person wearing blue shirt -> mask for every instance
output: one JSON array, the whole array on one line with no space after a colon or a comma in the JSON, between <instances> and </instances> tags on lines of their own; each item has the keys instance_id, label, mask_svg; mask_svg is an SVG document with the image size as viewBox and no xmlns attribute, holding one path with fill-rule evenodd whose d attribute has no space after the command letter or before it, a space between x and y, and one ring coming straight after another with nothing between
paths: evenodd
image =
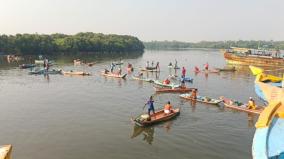
<instances>
[{"instance_id":1,"label":"person wearing blue shirt","mask_svg":"<svg viewBox=\"0 0 284 159\"><path fill-rule=\"evenodd\" d=\"M148 105L148 114L150 117L150 113L152 110L153 114L155 114L154 103L153 98L151 95L150 98L145 105Z\"/></svg>"}]
</instances>

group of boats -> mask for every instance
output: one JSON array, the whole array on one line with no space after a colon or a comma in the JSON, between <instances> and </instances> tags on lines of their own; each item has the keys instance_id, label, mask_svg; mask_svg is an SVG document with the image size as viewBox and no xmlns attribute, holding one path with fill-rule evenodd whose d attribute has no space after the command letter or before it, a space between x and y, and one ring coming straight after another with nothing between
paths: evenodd
<instances>
[{"instance_id":1,"label":"group of boats","mask_svg":"<svg viewBox=\"0 0 284 159\"><path fill-rule=\"evenodd\" d=\"M264 106L258 106L254 109L249 109L246 104L239 101L222 96L215 98L199 95L195 98L192 98L190 92L198 89L188 87L182 84L181 81L189 82L193 82L193 78L189 77L178 77L174 75L168 77L178 83L165 83L162 81L155 79L146 78L140 75L132 75L132 79L135 80L152 83L155 93L181 93L179 97L186 100L203 103L222 106L228 109L259 115L259 118L255 125L256 129L253 140L252 149L252 155L254 159L277 159L284 158L284 81L283 83L284 76L280 77L266 73L264 69L253 66L249 66L252 73L255 77L254 85L256 94L264 101ZM243 64L248 65L254 62L256 65L269 66L284 66L284 62L283 58L258 55L253 55L249 50L237 48L232 49L234 50L225 51L224 56L227 62L231 64ZM174 108L169 114L165 114L163 110L159 110L150 115L146 114L141 114L131 120L138 126L143 127L148 126L173 119L179 115L181 111L181 108ZM30 74L52 74L75 75L90 75L90 73L79 71L65 71L58 69L45 70L45 69L30 71ZM216 68L209 70L195 70L195 74L202 73L218 73L222 71L236 71L236 67L228 66L230 67ZM5 145L0 148L0 159L9 159L11 154L12 146L10 145ZM101 76L125 79L128 74L115 73L104 70L100 72ZM31 68L35 68L44 62L40 60L36 60L34 64L25 64L18 66L22 69ZM154 67L139 68L141 72L160 72L160 68L156 66ZM178 67L172 66L168 65L169 69L181 69ZM133 72L133 67L127 67L127 72ZM82 62L78 60L74 60L74 64L82 64ZM122 65L123 61L115 63L113 65ZM55 65L52 60L49 65ZM95 63L93 63L87 66L91 66Z\"/></svg>"},{"instance_id":2,"label":"group of boats","mask_svg":"<svg viewBox=\"0 0 284 159\"><path fill-rule=\"evenodd\" d=\"M72 70L68 71L64 71L60 69L46 69L42 67L40 67L44 65L44 60L35 60L35 63L33 64L23 64L19 65L19 68L22 69L27 69L31 68L33 70L29 72L29 74L34 75L44 75L55 74L59 74L73 76L86 76L91 75L90 73L81 71L74 71ZM49 68L50 67L55 65L55 62L53 61L48 61Z\"/></svg>"}]
</instances>

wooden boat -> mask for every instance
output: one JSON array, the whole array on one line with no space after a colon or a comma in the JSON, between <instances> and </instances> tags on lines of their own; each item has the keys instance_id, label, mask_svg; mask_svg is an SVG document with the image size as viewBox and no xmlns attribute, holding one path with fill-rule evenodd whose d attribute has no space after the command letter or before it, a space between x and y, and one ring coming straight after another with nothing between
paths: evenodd
<instances>
[{"instance_id":1,"label":"wooden boat","mask_svg":"<svg viewBox=\"0 0 284 159\"><path fill-rule=\"evenodd\" d=\"M195 101L204 103L217 105L218 104L221 102L223 101L221 100L215 99L203 96L198 96L196 97L198 98L194 99L189 96L191 95L187 93L185 94L181 94L180 97L186 99Z\"/></svg>"},{"instance_id":2,"label":"wooden boat","mask_svg":"<svg viewBox=\"0 0 284 159\"><path fill-rule=\"evenodd\" d=\"M162 122L167 121L174 118L175 117L180 114L180 108L175 108L177 109L173 109L172 112L167 115L165 114L163 109L158 111L154 113L156 114L151 114L150 116L147 114L143 114L139 116L132 120L134 121L136 125L141 126L141 127L148 126Z\"/></svg>"},{"instance_id":3,"label":"wooden boat","mask_svg":"<svg viewBox=\"0 0 284 159\"><path fill-rule=\"evenodd\" d=\"M185 80L183 81L189 82L193 82L193 78L187 77L183 78L180 78L180 81Z\"/></svg>"},{"instance_id":4,"label":"wooden boat","mask_svg":"<svg viewBox=\"0 0 284 159\"><path fill-rule=\"evenodd\" d=\"M236 71L236 69L233 65L233 67L229 67L219 68L214 68L219 71L223 72L227 71L225 72L232 72Z\"/></svg>"},{"instance_id":5,"label":"wooden boat","mask_svg":"<svg viewBox=\"0 0 284 159\"><path fill-rule=\"evenodd\" d=\"M230 99L224 97L220 97L220 100L222 100L224 104L225 107L228 108L240 111L256 114L260 114L263 110L265 108L261 106L257 106L256 109L249 109L248 110L247 105L243 104L240 102Z\"/></svg>"},{"instance_id":6,"label":"wooden boat","mask_svg":"<svg viewBox=\"0 0 284 159\"><path fill-rule=\"evenodd\" d=\"M48 70L48 71L44 69L41 70L28 72L30 73L28 74L34 75L49 74L61 74L61 71L63 70L58 70L54 69L52 70Z\"/></svg>"},{"instance_id":7,"label":"wooden boat","mask_svg":"<svg viewBox=\"0 0 284 159\"><path fill-rule=\"evenodd\" d=\"M141 68L143 69L140 69L140 71L147 72L160 72L160 70L154 69L153 70L145 69Z\"/></svg>"},{"instance_id":8,"label":"wooden boat","mask_svg":"<svg viewBox=\"0 0 284 159\"><path fill-rule=\"evenodd\" d=\"M171 88L157 87L155 86L153 87L155 91L159 93L164 93L162 92L167 93L184 93L192 91L192 90L196 88L181 87Z\"/></svg>"},{"instance_id":9,"label":"wooden boat","mask_svg":"<svg viewBox=\"0 0 284 159\"><path fill-rule=\"evenodd\" d=\"M18 68L23 69L32 68L36 66L35 64L23 64L18 66L20 67Z\"/></svg>"},{"instance_id":10,"label":"wooden boat","mask_svg":"<svg viewBox=\"0 0 284 159\"><path fill-rule=\"evenodd\" d=\"M214 69L210 70L201 70L203 71L197 70L199 71L195 70L193 71L196 73L203 73L207 74L212 73L218 73L221 71L219 70Z\"/></svg>"},{"instance_id":11,"label":"wooden boat","mask_svg":"<svg viewBox=\"0 0 284 159\"><path fill-rule=\"evenodd\" d=\"M112 73L106 73L103 71L102 70L101 75L109 77L122 78L124 78L128 75L126 74L120 75Z\"/></svg>"},{"instance_id":12,"label":"wooden boat","mask_svg":"<svg viewBox=\"0 0 284 159\"><path fill-rule=\"evenodd\" d=\"M125 63L123 61L119 61L117 62L113 62L114 65L123 65Z\"/></svg>"},{"instance_id":13,"label":"wooden boat","mask_svg":"<svg viewBox=\"0 0 284 159\"><path fill-rule=\"evenodd\" d=\"M79 71L62 71L63 76L64 75L75 76L87 76L92 75L90 73Z\"/></svg>"},{"instance_id":14,"label":"wooden boat","mask_svg":"<svg viewBox=\"0 0 284 159\"><path fill-rule=\"evenodd\" d=\"M90 63L86 63L84 64L90 67L91 67L96 64L94 63L96 62L88 62Z\"/></svg>"},{"instance_id":15,"label":"wooden boat","mask_svg":"<svg viewBox=\"0 0 284 159\"><path fill-rule=\"evenodd\" d=\"M259 87L262 91L269 105L263 110L258 119L255 125L256 129L253 140L252 147L252 155L254 159L280 159L284 157L284 118L284 88L277 87L267 83L259 81L254 81Z\"/></svg>"},{"instance_id":16,"label":"wooden boat","mask_svg":"<svg viewBox=\"0 0 284 159\"><path fill-rule=\"evenodd\" d=\"M11 159L12 147L12 145L4 145L0 146L0 159Z\"/></svg>"},{"instance_id":17,"label":"wooden boat","mask_svg":"<svg viewBox=\"0 0 284 159\"><path fill-rule=\"evenodd\" d=\"M157 67L146 67L144 68L140 68L140 71L147 72L160 72L159 68L158 70Z\"/></svg>"},{"instance_id":18,"label":"wooden boat","mask_svg":"<svg viewBox=\"0 0 284 159\"><path fill-rule=\"evenodd\" d=\"M157 86L168 87L173 88L180 87L180 84L176 84L172 83L168 84L164 84L164 83L158 80L154 80L154 82L153 80L154 84L159 85Z\"/></svg>"},{"instance_id":19,"label":"wooden boat","mask_svg":"<svg viewBox=\"0 0 284 159\"><path fill-rule=\"evenodd\" d=\"M253 55L248 54L244 53L236 53L228 51L225 51L224 53L224 57L225 59L228 64L239 65L252 65L259 66L276 67L284 67L284 59L282 58L269 56Z\"/></svg>"},{"instance_id":20,"label":"wooden boat","mask_svg":"<svg viewBox=\"0 0 284 159\"><path fill-rule=\"evenodd\" d=\"M38 65L43 65L44 64L44 60L35 60L35 64ZM50 65L53 65L54 63L54 61L48 61L49 66Z\"/></svg>"},{"instance_id":21,"label":"wooden boat","mask_svg":"<svg viewBox=\"0 0 284 159\"><path fill-rule=\"evenodd\" d=\"M152 83L153 81L153 79L146 78L142 78L137 76L132 76L133 79L143 81Z\"/></svg>"}]
</instances>

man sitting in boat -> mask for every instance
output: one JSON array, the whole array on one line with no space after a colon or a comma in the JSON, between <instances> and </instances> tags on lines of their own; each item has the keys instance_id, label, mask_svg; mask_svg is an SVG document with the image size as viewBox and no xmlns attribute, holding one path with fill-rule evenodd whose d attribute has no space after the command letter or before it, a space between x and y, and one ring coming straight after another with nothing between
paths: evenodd
<instances>
[{"instance_id":1,"label":"man sitting in boat","mask_svg":"<svg viewBox=\"0 0 284 159\"><path fill-rule=\"evenodd\" d=\"M168 102L164 107L164 111L165 115L167 115L171 113L172 111L172 107L170 103L170 101L168 101Z\"/></svg>"},{"instance_id":2,"label":"man sitting in boat","mask_svg":"<svg viewBox=\"0 0 284 159\"><path fill-rule=\"evenodd\" d=\"M142 78L143 76L143 72L140 72L138 75L139 78Z\"/></svg>"},{"instance_id":3,"label":"man sitting in boat","mask_svg":"<svg viewBox=\"0 0 284 159\"><path fill-rule=\"evenodd\" d=\"M193 89L193 90L190 96L191 99L197 99L197 89Z\"/></svg>"},{"instance_id":4,"label":"man sitting in boat","mask_svg":"<svg viewBox=\"0 0 284 159\"><path fill-rule=\"evenodd\" d=\"M255 102L252 97L250 97L248 103L247 108L250 109L256 109L256 106Z\"/></svg>"},{"instance_id":5,"label":"man sitting in boat","mask_svg":"<svg viewBox=\"0 0 284 159\"><path fill-rule=\"evenodd\" d=\"M196 65L195 68L195 72L200 72L200 70Z\"/></svg>"},{"instance_id":6,"label":"man sitting in boat","mask_svg":"<svg viewBox=\"0 0 284 159\"><path fill-rule=\"evenodd\" d=\"M162 84L166 84L166 85L170 84L170 80L168 78L162 82L164 83Z\"/></svg>"},{"instance_id":7,"label":"man sitting in boat","mask_svg":"<svg viewBox=\"0 0 284 159\"><path fill-rule=\"evenodd\" d=\"M104 72L106 74L110 73L109 72L109 70L105 69Z\"/></svg>"}]
</instances>

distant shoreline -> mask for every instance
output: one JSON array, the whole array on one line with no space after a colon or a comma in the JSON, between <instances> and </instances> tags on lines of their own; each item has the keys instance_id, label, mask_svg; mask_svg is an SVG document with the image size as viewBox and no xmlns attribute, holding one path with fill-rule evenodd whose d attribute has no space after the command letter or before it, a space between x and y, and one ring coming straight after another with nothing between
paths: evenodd
<instances>
[{"instance_id":1,"label":"distant shoreline","mask_svg":"<svg viewBox=\"0 0 284 159\"><path fill-rule=\"evenodd\" d=\"M232 47L236 47L247 48L256 49L260 48L265 49L277 49L284 50L284 41L246 41L240 40L238 41L203 41L194 43L192 42L171 41L157 41L143 42L144 45L147 50L153 50L182 49L193 49L197 48L220 49L226 49Z\"/></svg>"}]
</instances>

